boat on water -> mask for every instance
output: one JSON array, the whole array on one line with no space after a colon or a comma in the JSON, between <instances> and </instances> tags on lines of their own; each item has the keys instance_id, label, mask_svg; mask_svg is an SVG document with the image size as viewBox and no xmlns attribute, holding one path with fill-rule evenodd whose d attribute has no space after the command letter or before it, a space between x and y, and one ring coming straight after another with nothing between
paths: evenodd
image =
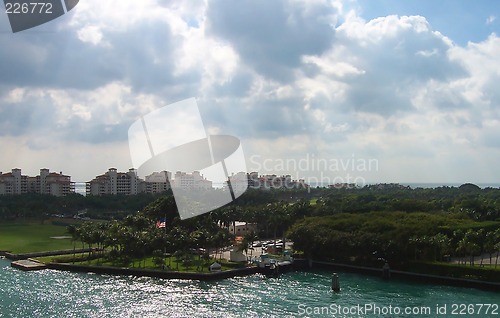
<instances>
[{"instance_id":1,"label":"boat on water","mask_svg":"<svg viewBox=\"0 0 500 318\"><path fill-rule=\"evenodd\" d=\"M284 253L283 260L278 260L272 257L268 254L262 254L258 260L257 265L263 274L269 277L276 277L280 275L284 271L292 267L293 263L293 259L289 253Z\"/></svg>"}]
</instances>

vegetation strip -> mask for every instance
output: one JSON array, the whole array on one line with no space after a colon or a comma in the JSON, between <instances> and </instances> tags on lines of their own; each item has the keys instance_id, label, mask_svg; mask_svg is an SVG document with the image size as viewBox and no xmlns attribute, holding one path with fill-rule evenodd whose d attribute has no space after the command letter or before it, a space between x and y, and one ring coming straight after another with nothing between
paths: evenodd
<instances>
[{"instance_id":1,"label":"vegetation strip","mask_svg":"<svg viewBox=\"0 0 500 318\"><path fill-rule=\"evenodd\" d=\"M496 291L500 291L500 283L482 281L476 280L457 278L433 275L411 272L395 270L390 270L390 278L410 280L417 282L423 283L440 284L458 287L474 288L478 289ZM317 261L313 261L313 268L317 268L337 270L360 273L382 277L383 275L382 268L379 269L367 267L342 264Z\"/></svg>"},{"instance_id":2,"label":"vegetation strip","mask_svg":"<svg viewBox=\"0 0 500 318\"><path fill-rule=\"evenodd\" d=\"M87 253L95 251L97 249L91 248L84 248L82 249L77 249L52 251L38 252L29 253L15 254L8 252L6 252L2 255L11 260L21 260L30 258L34 258L48 256L52 256L65 255L81 253Z\"/></svg>"},{"instance_id":3,"label":"vegetation strip","mask_svg":"<svg viewBox=\"0 0 500 318\"><path fill-rule=\"evenodd\" d=\"M481 189L473 184L465 184L459 187L440 187L433 189L411 188L395 184L380 184L358 188L345 186L313 189L306 191L292 190L248 191L232 204L195 218L180 220L173 195L169 194L158 197L141 209L118 212L115 208L126 198L65 198L46 209L29 209L43 201L44 197L0 197L0 218L5 220L0 226L0 249L10 249L15 253L97 247L101 252L89 253L88 257L58 258L60 263L79 262L75 265L98 265L134 268L201 272L218 259L219 264L228 246L235 245L236 252L249 252L251 258L254 249L269 248L268 253L279 253L277 239L293 241L294 256L322 261L379 268L387 262L392 270L491 282L500 282L498 264L500 248L500 188ZM88 215L113 220L82 223L81 217L84 209ZM32 217L39 217L37 224L26 222L24 211L29 211ZM250 233L243 233L236 230L236 224L252 227ZM98 202L114 202L101 208L86 206ZM48 225L47 213L42 211L58 212ZM51 239L68 235L71 239ZM131 197L125 200L131 202L135 199Z\"/></svg>"},{"instance_id":4,"label":"vegetation strip","mask_svg":"<svg viewBox=\"0 0 500 318\"><path fill-rule=\"evenodd\" d=\"M162 278L169 279L209 280L214 280L242 276L251 275L259 272L259 268L255 267L251 267L217 272L204 273L188 272L164 271L152 270L144 269L124 268L104 266L94 266L78 265L58 263L49 263L45 265L50 269L77 272L91 272L101 274L132 276L141 276Z\"/></svg>"}]
</instances>

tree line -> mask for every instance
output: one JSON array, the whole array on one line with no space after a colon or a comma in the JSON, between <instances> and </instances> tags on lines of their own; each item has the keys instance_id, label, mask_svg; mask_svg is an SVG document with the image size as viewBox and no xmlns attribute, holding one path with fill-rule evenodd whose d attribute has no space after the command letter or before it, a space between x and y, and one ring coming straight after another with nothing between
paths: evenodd
<instances>
[{"instance_id":1,"label":"tree line","mask_svg":"<svg viewBox=\"0 0 500 318\"><path fill-rule=\"evenodd\" d=\"M340 262L352 262L365 265L376 265L388 261L393 265L402 269L407 268L409 261L444 261L454 257L468 258L470 266L474 264L474 257L487 252L490 258L497 256L500 249L500 221L487 221L479 222L457 213L400 212L396 211L390 212L384 211L354 214L350 213L340 213L330 216L321 216L305 218L292 226L288 235L293 241L295 249L303 251L306 257L318 259L334 260Z\"/></svg>"},{"instance_id":2,"label":"tree line","mask_svg":"<svg viewBox=\"0 0 500 318\"><path fill-rule=\"evenodd\" d=\"M483 189L471 184L455 187L421 188L413 189L395 184L382 184L356 188L320 188L304 190L292 189L273 189L266 191L250 189L231 204L195 218L181 221L177 212L174 198L171 193L155 195L85 197L77 195L60 198L38 195L0 197L0 218L24 211L29 214L87 209L97 211L112 221L88 223L70 230L75 241L88 246L96 246L107 249L112 256L129 258L157 254L161 252L175 253L202 248L219 250L232 242L235 233L229 233L227 227L237 221L257 224L257 230L252 238L246 238L245 242L261 239L290 237L294 242L295 249L311 257L368 263L386 259L402 264L413 260L438 261L457 256L472 258L480 253L498 253L498 229L500 225L500 189L490 188ZM167 229L156 229L156 221L166 217Z\"/></svg>"}]
</instances>

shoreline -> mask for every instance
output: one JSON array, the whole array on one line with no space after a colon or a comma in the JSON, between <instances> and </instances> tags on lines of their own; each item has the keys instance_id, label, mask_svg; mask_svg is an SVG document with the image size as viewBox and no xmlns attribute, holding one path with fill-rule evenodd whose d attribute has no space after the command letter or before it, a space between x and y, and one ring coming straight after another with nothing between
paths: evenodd
<instances>
[{"instance_id":1,"label":"shoreline","mask_svg":"<svg viewBox=\"0 0 500 318\"><path fill-rule=\"evenodd\" d=\"M55 270L90 273L114 275L119 276L139 276L154 277L166 279L216 280L230 278L240 276L245 276L259 273L266 274L265 270L255 266L223 271L211 272L188 272L166 271L147 269L141 269L121 267L102 266L80 265L50 262L45 264L46 268ZM489 291L500 292L500 283L477 280L434 275L420 273L395 270L390 269L390 277L384 278L390 280L392 279L409 281L426 284L433 284L457 287L472 288ZM304 271L317 269L348 272L372 276L384 277L382 268L377 268L360 266L303 259L295 259L293 264L283 268L282 273L289 270ZM61 252L68 253L74 251L57 251L19 254L15 254L5 251L0 251L0 255L12 261L20 260L19 256L30 255L41 256L54 255Z\"/></svg>"},{"instance_id":2,"label":"shoreline","mask_svg":"<svg viewBox=\"0 0 500 318\"><path fill-rule=\"evenodd\" d=\"M78 254L94 252L98 250L95 248L84 248L82 249L81 248L77 249L60 250L52 251L38 252L24 253L20 253L16 254L9 251L0 251L0 256L3 256L8 259L14 261L46 256L56 256L63 255Z\"/></svg>"},{"instance_id":3,"label":"shoreline","mask_svg":"<svg viewBox=\"0 0 500 318\"><path fill-rule=\"evenodd\" d=\"M294 260L302 263L303 269L325 269L336 270L355 273L372 276L377 276L389 280L404 280L418 283L451 286L455 287L472 288L496 292L500 292L500 283L469 279L450 277L395 270L389 269L390 277L388 278L384 278L384 273L382 269L344 264L319 261L312 261L311 267L307 259Z\"/></svg>"},{"instance_id":4,"label":"shoreline","mask_svg":"<svg viewBox=\"0 0 500 318\"><path fill-rule=\"evenodd\" d=\"M82 272L123 276L144 276L171 279L212 280L225 279L240 276L245 276L260 273L265 274L265 270L255 266L238 269L216 272L201 273L191 272L161 271L157 270L124 268L104 266L77 265L62 263L49 263L45 265L50 269L78 272ZM394 270L390 270L390 278L385 278L388 280L403 280L426 284L442 285L455 287L472 288L489 291L500 292L500 283L433 275ZM283 273L291 269L297 271L303 271L319 269L324 270L335 270L355 273L363 275L376 276L383 278L383 273L382 269L318 261L312 261L312 267L309 267L308 261L304 259L296 259L292 265L279 272Z\"/></svg>"},{"instance_id":5,"label":"shoreline","mask_svg":"<svg viewBox=\"0 0 500 318\"><path fill-rule=\"evenodd\" d=\"M101 266L78 265L63 263L46 263L47 269L51 269L64 271L79 272L102 274L121 276L153 277L159 278L170 279L206 280L214 280L230 278L240 276L245 276L255 274L260 272L260 269L256 266L249 267L238 269L205 273L189 272L165 271L146 269L138 269L121 267Z\"/></svg>"}]
</instances>

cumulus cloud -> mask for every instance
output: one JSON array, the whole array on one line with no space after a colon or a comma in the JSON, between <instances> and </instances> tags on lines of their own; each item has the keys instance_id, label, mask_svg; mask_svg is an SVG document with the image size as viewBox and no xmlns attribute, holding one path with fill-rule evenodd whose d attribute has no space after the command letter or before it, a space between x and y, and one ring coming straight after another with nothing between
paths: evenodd
<instances>
[{"instance_id":1,"label":"cumulus cloud","mask_svg":"<svg viewBox=\"0 0 500 318\"><path fill-rule=\"evenodd\" d=\"M425 16L387 16L365 21L356 11L345 12L341 1L192 1L167 2L152 0L138 2L123 1L119 4L96 0L87 0L47 27L50 32L0 33L0 144L11 146L17 144L21 150L16 157L4 155L0 164L4 170L12 166L54 164L56 169L72 169L65 160L47 158L64 158L68 148L80 155L73 155L74 167L91 166L89 174L78 172L87 179L112 165L122 169L129 168L127 134L128 126L141 115L185 98L196 97L209 132L232 134L241 138L246 153L264 158L301 158L307 153L326 158L352 157L378 158L381 170L366 175L374 181L452 181L452 172L464 179L476 176L483 181L487 179L486 165L500 158L498 138L500 115L500 93L496 87L500 76L500 40L494 33L485 39L460 46L431 26ZM0 30L6 24L6 17L0 17ZM478 153L484 154L484 162L476 158Z\"/></svg>"},{"instance_id":2,"label":"cumulus cloud","mask_svg":"<svg viewBox=\"0 0 500 318\"><path fill-rule=\"evenodd\" d=\"M220 0L222 1L210 1L207 12L207 29L208 33L232 44L243 60L261 74L270 78L286 82L294 75L290 70L300 65L301 56L307 54L319 54L331 46L334 38L334 28L336 21L337 7L331 5L327 2L315 1L311 2L303 1L279 1L273 2L257 1L247 1L239 2Z\"/></svg>"}]
</instances>

